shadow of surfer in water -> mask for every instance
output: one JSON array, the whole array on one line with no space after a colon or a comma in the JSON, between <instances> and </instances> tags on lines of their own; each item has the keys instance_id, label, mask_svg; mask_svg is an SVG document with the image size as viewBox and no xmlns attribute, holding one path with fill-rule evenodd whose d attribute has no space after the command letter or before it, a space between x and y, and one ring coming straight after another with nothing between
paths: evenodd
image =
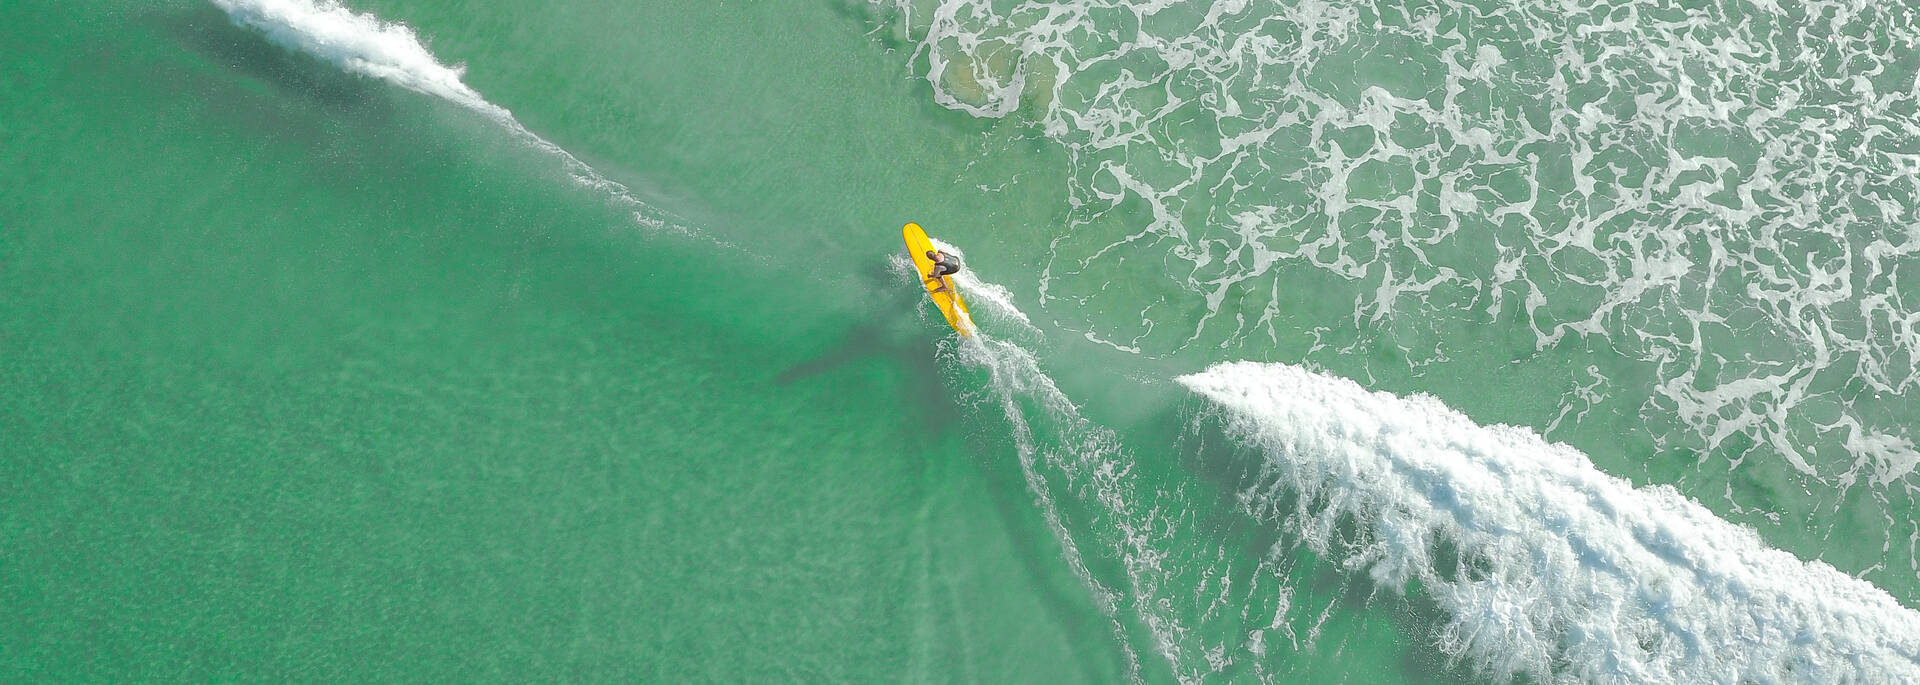
<instances>
[{"instance_id":1,"label":"shadow of surfer in water","mask_svg":"<svg viewBox=\"0 0 1920 685\"><path fill-rule=\"evenodd\" d=\"M837 342L818 355L779 372L776 383L786 385L837 372L874 359L891 359L907 374L904 392L916 410L901 409L902 429L911 434L907 459L923 460L928 451L958 450L977 473L993 516L975 520L978 525L990 525L1004 536L1025 576L1026 585L1075 645L1101 640L1106 629L1093 597L1086 596L1071 573L1063 573L1058 548L1017 467L1017 447L995 430L975 430L956 437L954 429L967 417L997 426L998 410L969 405L967 397L981 397L949 386L953 369L942 367L938 347L955 335L912 278L892 264L880 263L858 275L868 306ZM1089 679L1101 679L1099 674L1124 672L1125 662L1115 655L1090 655L1074 666ZM930 551L937 566L963 563L967 550L941 545ZM953 473L932 465L923 468L922 480L951 478ZM961 384L989 381L978 369L959 370ZM965 614L963 607L945 606L945 610ZM1113 664L1094 664L1109 656L1117 661ZM931 486L916 482L921 492Z\"/></svg>"},{"instance_id":2,"label":"shadow of surfer in water","mask_svg":"<svg viewBox=\"0 0 1920 685\"><path fill-rule=\"evenodd\" d=\"M909 375L906 392L918 410L917 421L939 434L951 429L959 407L945 389L937 356L941 335L931 334L916 312L927 299L923 291L909 287L889 264L883 263L859 273L870 304L867 314L851 325L836 343L817 356L783 370L774 379L782 386L836 371L863 360L878 358L892 360Z\"/></svg>"}]
</instances>

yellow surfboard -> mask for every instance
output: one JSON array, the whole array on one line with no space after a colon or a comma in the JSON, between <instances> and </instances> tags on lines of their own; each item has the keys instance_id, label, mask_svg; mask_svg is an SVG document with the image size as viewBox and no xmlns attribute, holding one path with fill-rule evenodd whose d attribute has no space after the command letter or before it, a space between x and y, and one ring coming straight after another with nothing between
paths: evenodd
<instances>
[{"instance_id":1,"label":"yellow surfboard","mask_svg":"<svg viewBox=\"0 0 1920 685\"><path fill-rule=\"evenodd\" d=\"M950 325L963 337L971 335L975 330L967 309L950 276L944 276L938 280L930 280L926 277L933 269L934 263L925 253L935 249L925 232L915 223L907 223L902 230L908 252L914 264L921 282Z\"/></svg>"}]
</instances>

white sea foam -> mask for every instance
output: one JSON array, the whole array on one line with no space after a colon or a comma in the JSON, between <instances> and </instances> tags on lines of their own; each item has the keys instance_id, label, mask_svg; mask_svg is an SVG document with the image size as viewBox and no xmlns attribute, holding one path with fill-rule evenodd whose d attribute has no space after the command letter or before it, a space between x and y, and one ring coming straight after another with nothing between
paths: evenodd
<instances>
[{"instance_id":1,"label":"white sea foam","mask_svg":"<svg viewBox=\"0 0 1920 685\"><path fill-rule=\"evenodd\" d=\"M369 13L358 13L333 0L211 0L214 5L225 11L236 24L259 30L276 44L313 55L346 70L379 79L407 89L441 99L480 114L505 129L520 140L558 159L567 173L579 184L605 193L610 201L632 212L636 224L650 228L686 232L679 222L669 221L661 211L637 199L626 186L605 177L562 148L527 129L508 110L485 99L463 81L464 67L442 64L408 25L384 21Z\"/></svg>"},{"instance_id":2,"label":"white sea foam","mask_svg":"<svg viewBox=\"0 0 1920 685\"><path fill-rule=\"evenodd\" d=\"M982 280L965 270L954 276L955 283L964 295L972 310L984 309L1001 319L1015 324L1027 332L1036 334L1040 331L1014 303L1012 293L1003 286Z\"/></svg>"},{"instance_id":3,"label":"white sea foam","mask_svg":"<svg viewBox=\"0 0 1920 685\"><path fill-rule=\"evenodd\" d=\"M1057 319L1095 341L1152 356L1219 347L1259 355L1286 337L1333 341L1313 348L1313 362L1376 374L1367 346L1406 347L1404 357L1421 361L1497 354L1480 333L1490 321L1532 339L1534 350L1597 349L1601 379L1568 396L1560 415L1638 425L1662 449L1723 456L1729 469L1756 455L1828 486L1822 499L1864 499L1890 515L1920 499L1911 398L1920 391L1920 308L1909 275L1920 248L1920 85L1909 58L1920 36L1912 3L1724 1L1687 8L1517 0L1370 6L1305 0L995 2L991 0L870 0L896 8L940 104L979 116L1024 120L1066 149L1071 165L1071 212L1041 274L1038 305L1067 307ZM1303 284L1353 306L1350 321L1281 311L1282 294ZM1135 312L1140 317L1085 319L1084 311ZM1119 270L1140 263L1170 265L1161 273ZM1124 274L1129 288L1106 287Z\"/></svg>"},{"instance_id":4,"label":"white sea foam","mask_svg":"<svg viewBox=\"0 0 1920 685\"><path fill-rule=\"evenodd\" d=\"M1257 449L1267 461L1260 478L1239 496L1245 509L1393 589L1417 588L1452 617L1440 636L1440 648L1495 675L1529 674L1543 680L1609 683L1920 683L1920 617L1871 584L1768 547L1750 530L1727 523L1666 486L1637 487L1595 469L1585 455L1520 428L1479 425L1433 398L1370 392L1352 382L1281 364L1222 363L1178 381L1222 408L1226 429Z\"/></svg>"}]
</instances>

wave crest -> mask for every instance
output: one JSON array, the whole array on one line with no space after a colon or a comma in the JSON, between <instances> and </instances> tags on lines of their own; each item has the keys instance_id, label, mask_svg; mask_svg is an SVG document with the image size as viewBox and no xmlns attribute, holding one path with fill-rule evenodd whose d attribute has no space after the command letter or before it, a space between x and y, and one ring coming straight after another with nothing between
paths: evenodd
<instances>
[{"instance_id":1,"label":"wave crest","mask_svg":"<svg viewBox=\"0 0 1920 685\"><path fill-rule=\"evenodd\" d=\"M1451 618L1439 636L1440 648L1495 675L1606 683L1776 683L1909 682L1920 678L1920 615L1901 606L1882 590L1817 561L1808 563L1764 544L1751 530L1727 523L1664 484L1639 488L1595 469L1583 454L1518 427L1480 426L1428 396L1397 397L1291 366L1240 362L1220 365L1177 380L1219 407L1227 430L1265 456L1261 474L1239 497L1245 512L1300 536L1311 549L1365 571L1386 588L1416 590L1443 607Z\"/></svg>"}]
</instances>

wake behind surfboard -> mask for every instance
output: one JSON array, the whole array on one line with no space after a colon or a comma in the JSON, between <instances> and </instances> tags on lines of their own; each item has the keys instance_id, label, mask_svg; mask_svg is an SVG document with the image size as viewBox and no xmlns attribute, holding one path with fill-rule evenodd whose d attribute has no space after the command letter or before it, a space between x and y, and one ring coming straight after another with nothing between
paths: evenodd
<instances>
[{"instance_id":1,"label":"wake behind surfboard","mask_svg":"<svg viewBox=\"0 0 1920 685\"><path fill-rule=\"evenodd\" d=\"M963 337L973 335L974 327L970 315L950 276L943 276L937 280L929 280L926 275L932 271L934 264L926 253L935 249L926 233L915 223L906 223L902 229L908 253L915 266L918 277L949 324Z\"/></svg>"}]
</instances>

